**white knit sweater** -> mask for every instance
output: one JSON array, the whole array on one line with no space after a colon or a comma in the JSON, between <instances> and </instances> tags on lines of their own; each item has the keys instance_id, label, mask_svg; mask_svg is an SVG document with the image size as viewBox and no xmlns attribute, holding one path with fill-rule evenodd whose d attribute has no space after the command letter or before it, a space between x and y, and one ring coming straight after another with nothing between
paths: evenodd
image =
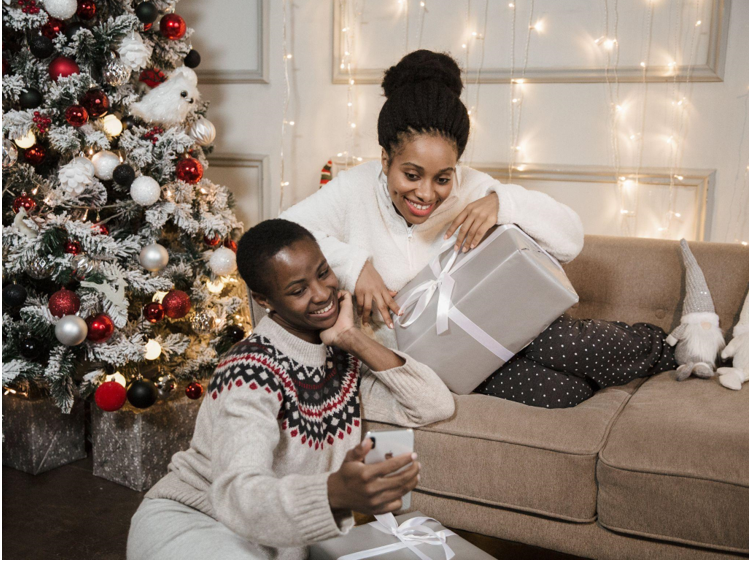
<instances>
[{"instance_id":1,"label":"white knit sweater","mask_svg":"<svg viewBox=\"0 0 750 561\"><path fill-rule=\"evenodd\" d=\"M399 291L434 257L443 241L443 236L454 219L468 204L494 191L499 199L498 224L516 224L561 262L567 262L576 257L583 247L583 227L579 217L573 210L543 193L527 190L519 185L502 184L487 174L465 166L457 166L454 187L450 195L423 224L410 226L396 211L388 193L386 178L379 161L371 161L340 173L319 191L282 213L280 217L303 225L316 236L323 252L340 281L342 288L353 292L360 273L366 261L371 261L389 289ZM396 341L392 331L385 326L378 314L373 313L374 336L385 345L395 349Z\"/></svg>"}]
</instances>

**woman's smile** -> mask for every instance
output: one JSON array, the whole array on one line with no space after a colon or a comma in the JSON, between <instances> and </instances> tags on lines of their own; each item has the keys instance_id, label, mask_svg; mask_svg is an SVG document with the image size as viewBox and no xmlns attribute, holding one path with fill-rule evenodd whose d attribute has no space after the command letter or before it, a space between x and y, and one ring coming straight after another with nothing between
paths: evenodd
<instances>
[{"instance_id":1,"label":"woman's smile","mask_svg":"<svg viewBox=\"0 0 750 561\"><path fill-rule=\"evenodd\" d=\"M404 199L410 212L414 215L418 217L425 217L429 215L434 209L438 205L435 203L426 204L422 203L418 203L412 200L405 196Z\"/></svg>"},{"instance_id":2,"label":"woman's smile","mask_svg":"<svg viewBox=\"0 0 750 561\"><path fill-rule=\"evenodd\" d=\"M334 294L326 305L313 311L308 312L308 316L310 316L313 321L324 321L328 320L332 317L336 317L338 313L338 299L337 294Z\"/></svg>"}]
</instances>

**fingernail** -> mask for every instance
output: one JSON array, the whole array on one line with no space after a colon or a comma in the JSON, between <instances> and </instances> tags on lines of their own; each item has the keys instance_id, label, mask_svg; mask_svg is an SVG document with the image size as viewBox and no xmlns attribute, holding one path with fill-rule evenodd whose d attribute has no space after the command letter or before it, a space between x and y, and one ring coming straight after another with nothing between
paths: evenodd
<instances>
[{"instance_id":1,"label":"fingernail","mask_svg":"<svg viewBox=\"0 0 750 561\"><path fill-rule=\"evenodd\" d=\"M394 327L392 323L389 323L389 326L392 330L393 328Z\"/></svg>"},{"instance_id":2,"label":"fingernail","mask_svg":"<svg viewBox=\"0 0 750 561\"><path fill-rule=\"evenodd\" d=\"M475 244L472 244L470 247L470 249L474 249L475 248Z\"/></svg>"},{"instance_id":3,"label":"fingernail","mask_svg":"<svg viewBox=\"0 0 750 561\"><path fill-rule=\"evenodd\" d=\"M417 477L417 478L418 483L421 479L421 474L418 474Z\"/></svg>"},{"instance_id":4,"label":"fingernail","mask_svg":"<svg viewBox=\"0 0 750 561\"><path fill-rule=\"evenodd\" d=\"M467 252L469 248L468 247L464 247L463 249L463 253L466 253Z\"/></svg>"},{"instance_id":5,"label":"fingernail","mask_svg":"<svg viewBox=\"0 0 750 561\"><path fill-rule=\"evenodd\" d=\"M416 460L417 459L417 455L418 454L414 453L413 452L411 456L412 460Z\"/></svg>"}]
</instances>

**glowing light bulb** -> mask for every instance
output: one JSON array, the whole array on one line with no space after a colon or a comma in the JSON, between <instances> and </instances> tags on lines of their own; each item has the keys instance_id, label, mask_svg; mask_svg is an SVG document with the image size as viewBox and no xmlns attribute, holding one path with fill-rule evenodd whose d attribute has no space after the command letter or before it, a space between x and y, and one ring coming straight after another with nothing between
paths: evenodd
<instances>
[{"instance_id":1,"label":"glowing light bulb","mask_svg":"<svg viewBox=\"0 0 750 561\"><path fill-rule=\"evenodd\" d=\"M223 289L226 283L222 279L218 279L215 281L210 281L205 284L209 292L216 294L220 293Z\"/></svg>"},{"instance_id":2,"label":"glowing light bulb","mask_svg":"<svg viewBox=\"0 0 750 561\"><path fill-rule=\"evenodd\" d=\"M161 303L164 297L168 293L165 291L158 291L152 296L152 301L155 302Z\"/></svg>"},{"instance_id":3,"label":"glowing light bulb","mask_svg":"<svg viewBox=\"0 0 750 561\"><path fill-rule=\"evenodd\" d=\"M618 104L618 105L615 106L615 110L618 112L622 112L624 109L624 107L623 106Z\"/></svg>"},{"instance_id":4,"label":"glowing light bulb","mask_svg":"<svg viewBox=\"0 0 750 561\"><path fill-rule=\"evenodd\" d=\"M685 178L684 177L680 175L675 175L675 178L681 181Z\"/></svg>"},{"instance_id":5,"label":"glowing light bulb","mask_svg":"<svg viewBox=\"0 0 750 561\"><path fill-rule=\"evenodd\" d=\"M352 102L348 102L347 105L348 107L352 107L353 105L353 103Z\"/></svg>"},{"instance_id":6,"label":"glowing light bulb","mask_svg":"<svg viewBox=\"0 0 750 561\"><path fill-rule=\"evenodd\" d=\"M478 33L475 31L474 31L470 34L474 37L477 37Z\"/></svg>"},{"instance_id":7,"label":"glowing light bulb","mask_svg":"<svg viewBox=\"0 0 750 561\"><path fill-rule=\"evenodd\" d=\"M520 165L516 166L516 169L521 172L525 170L526 168L526 166L524 165Z\"/></svg>"},{"instance_id":8,"label":"glowing light bulb","mask_svg":"<svg viewBox=\"0 0 750 561\"><path fill-rule=\"evenodd\" d=\"M101 121L102 128L107 135L112 136L116 136L120 135L123 130L123 125L119 118L113 114L107 114Z\"/></svg>"},{"instance_id":9,"label":"glowing light bulb","mask_svg":"<svg viewBox=\"0 0 750 561\"><path fill-rule=\"evenodd\" d=\"M288 59L292 59L293 57L293 55L291 54L287 54L285 58Z\"/></svg>"},{"instance_id":10,"label":"glowing light bulb","mask_svg":"<svg viewBox=\"0 0 750 561\"><path fill-rule=\"evenodd\" d=\"M348 31L348 27L344 27L343 29L342 27L342 32L346 33Z\"/></svg>"},{"instance_id":11,"label":"glowing light bulb","mask_svg":"<svg viewBox=\"0 0 750 561\"><path fill-rule=\"evenodd\" d=\"M509 8L515 8L515 4L512 2L508 4Z\"/></svg>"},{"instance_id":12,"label":"glowing light bulb","mask_svg":"<svg viewBox=\"0 0 750 561\"><path fill-rule=\"evenodd\" d=\"M675 211L674 215L675 217L680 218L681 218L681 213L676 213Z\"/></svg>"},{"instance_id":13,"label":"glowing light bulb","mask_svg":"<svg viewBox=\"0 0 750 561\"><path fill-rule=\"evenodd\" d=\"M672 144L674 141L674 137L670 135L666 140L666 141L668 144Z\"/></svg>"},{"instance_id":14,"label":"glowing light bulb","mask_svg":"<svg viewBox=\"0 0 750 561\"><path fill-rule=\"evenodd\" d=\"M626 180L626 177L622 176L620 176L619 178L619 182L620 180L621 182Z\"/></svg>"},{"instance_id":15,"label":"glowing light bulb","mask_svg":"<svg viewBox=\"0 0 750 561\"><path fill-rule=\"evenodd\" d=\"M465 43L461 45L462 49L466 49L467 47L467 46Z\"/></svg>"},{"instance_id":16,"label":"glowing light bulb","mask_svg":"<svg viewBox=\"0 0 750 561\"><path fill-rule=\"evenodd\" d=\"M643 60L641 63L640 61L640 66L643 68L647 67L646 66L646 64Z\"/></svg>"},{"instance_id":17,"label":"glowing light bulb","mask_svg":"<svg viewBox=\"0 0 750 561\"><path fill-rule=\"evenodd\" d=\"M513 82L517 84L523 84L525 83L525 79L514 79Z\"/></svg>"},{"instance_id":18,"label":"glowing light bulb","mask_svg":"<svg viewBox=\"0 0 750 561\"><path fill-rule=\"evenodd\" d=\"M748 246L748 242L747 241L743 241L742 240L741 245L746 246Z\"/></svg>"},{"instance_id":19,"label":"glowing light bulb","mask_svg":"<svg viewBox=\"0 0 750 561\"><path fill-rule=\"evenodd\" d=\"M345 51L345 56L349 56L350 54L350 52L349 51Z\"/></svg>"},{"instance_id":20,"label":"glowing light bulb","mask_svg":"<svg viewBox=\"0 0 750 561\"><path fill-rule=\"evenodd\" d=\"M342 69L342 71L345 67L344 63L342 62L340 65L340 69Z\"/></svg>"},{"instance_id":21,"label":"glowing light bulb","mask_svg":"<svg viewBox=\"0 0 750 561\"><path fill-rule=\"evenodd\" d=\"M611 50L617 43L618 42L614 39L608 39L604 41L603 45L607 50Z\"/></svg>"},{"instance_id":22,"label":"glowing light bulb","mask_svg":"<svg viewBox=\"0 0 750 561\"><path fill-rule=\"evenodd\" d=\"M145 346L145 358L148 360L154 360L158 358L161 354L162 349L160 344L156 340L152 339L147 342Z\"/></svg>"},{"instance_id":23,"label":"glowing light bulb","mask_svg":"<svg viewBox=\"0 0 750 561\"><path fill-rule=\"evenodd\" d=\"M287 181L283 181L285 182L281 182L281 186L284 187L288 186L291 183Z\"/></svg>"},{"instance_id":24,"label":"glowing light bulb","mask_svg":"<svg viewBox=\"0 0 750 561\"><path fill-rule=\"evenodd\" d=\"M355 83L354 79L350 79L349 83L350 85L354 85Z\"/></svg>"},{"instance_id":25,"label":"glowing light bulb","mask_svg":"<svg viewBox=\"0 0 750 561\"><path fill-rule=\"evenodd\" d=\"M420 7L424 7L423 8L425 7L425 2L423 1L421 2L420 3Z\"/></svg>"},{"instance_id":26,"label":"glowing light bulb","mask_svg":"<svg viewBox=\"0 0 750 561\"><path fill-rule=\"evenodd\" d=\"M105 377L105 381L108 382L113 381L125 387L126 387L127 383L126 379L119 371Z\"/></svg>"},{"instance_id":27,"label":"glowing light bulb","mask_svg":"<svg viewBox=\"0 0 750 561\"><path fill-rule=\"evenodd\" d=\"M341 152L339 152L338 154L337 152L337 157L341 157L345 154Z\"/></svg>"},{"instance_id":28,"label":"glowing light bulb","mask_svg":"<svg viewBox=\"0 0 750 561\"><path fill-rule=\"evenodd\" d=\"M29 130L26 134L14 140L17 146L23 149L28 149L36 143L36 138L33 131Z\"/></svg>"},{"instance_id":29,"label":"glowing light bulb","mask_svg":"<svg viewBox=\"0 0 750 561\"><path fill-rule=\"evenodd\" d=\"M514 98L510 101L512 101L512 103L518 103L519 101L519 99L518 98Z\"/></svg>"},{"instance_id":30,"label":"glowing light bulb","mask_svg":"<svg viewBox=\"0 0 750 561\"><path fill-rule=\"evenodd\" d=\"M356 128L356 123L351 123L350 125L352 129Z\"/></svg>"},{"instance_id":31,"label":"glowing light bulb","mask_svg":"<svg viewBox=\"0 0 750 561\"><path fill-rule=\"evenodd\" d=\"M541 20L540 20L531 26L531 29L533 29L538 32L541 32L543 29L543 24Z\"/></svg>"},{"instance_id":32,"label":"glowing light bulb","mask_svg":"<svg viewBox=\"0 0 750 561\"><path fill-rule=\"evenodd\" d=\"M701 25L703 21L699 20L695 23L695 27L697 27Z\"/></svg>"}]
</instances>

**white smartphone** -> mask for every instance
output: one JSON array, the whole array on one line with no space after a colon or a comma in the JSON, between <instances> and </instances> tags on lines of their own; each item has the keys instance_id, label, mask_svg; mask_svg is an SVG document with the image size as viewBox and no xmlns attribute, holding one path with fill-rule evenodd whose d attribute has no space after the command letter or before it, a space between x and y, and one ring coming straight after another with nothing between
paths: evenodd
<instances>
[{"instance_id":1,"label":"white smartphone","mask_svg":"<svg viewBox=\"0 0 750 561\"><path fill-rule=\"evenodd\" d=\"M365 439L370 438L374 445L365 458L365 464L372 464L381 462L396 456L408 453L413 453L414 449L414 434L412 429L396 429L390 430L367 431ZM402 510L410 509L410 503L411 493L408 493L402 497ZM407 467L407 465L396 472L401 471Z\"/></svg>"}]
</instances>

